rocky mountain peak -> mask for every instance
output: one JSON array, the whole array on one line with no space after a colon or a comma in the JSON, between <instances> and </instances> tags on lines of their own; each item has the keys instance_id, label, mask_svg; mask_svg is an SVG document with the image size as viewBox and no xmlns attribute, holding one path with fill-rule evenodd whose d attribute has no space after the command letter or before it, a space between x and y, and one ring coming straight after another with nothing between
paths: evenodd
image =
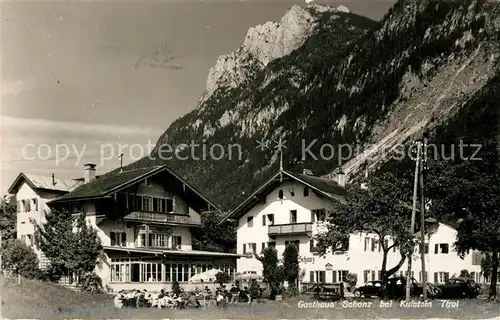
<instances>
[{"instance_id":1,"label":"rocky mountain peak","mask_svg":"<svg viewBox=\"0 0 500 320\"><path fill-rule=\"evenodd\" d=\"M214 67L210 69L207 80L205 92L200 99L200 104L206 101L213 93L217 88L224 87L234 88L243 83L257 71L261 70L272 61L288 55L293 51L303 45L306 39L310 37L316 26L318 19L322 13L327 12L339 11L345 13L350 11L345 7L337 9L333 7L318 5L310 5L305 8L295 5L289 9L279 22L269 22L250 28L241 47L235 52L223 55L218 58Z\"/></svg>"}]
</instances>

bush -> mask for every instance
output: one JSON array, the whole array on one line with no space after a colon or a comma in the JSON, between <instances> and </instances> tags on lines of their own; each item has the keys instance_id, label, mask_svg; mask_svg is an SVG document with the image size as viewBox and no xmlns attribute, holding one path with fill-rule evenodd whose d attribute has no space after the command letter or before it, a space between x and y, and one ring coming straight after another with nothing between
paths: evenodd
<instances>
[{"instance_id":1,"label":"bush","mask_svg":"<svg viewBox=\"0 0 500 320\"><path fill-rule=\"evenodd\" d=\"M356 286L357 282L358 279L357 274L352 273L348 273L345 279L345 281L348 285L349 288L354 288Z\"/></svg>"},{"instance_id":2,"label":"bush","mask_svg":"<svg viewBox=\"0 0 500 320\"><path fill-rule=\"evenodd\" d=\"M231 282L232 279L231 278L228 274L223 272L220 272L216 274L216 282L218 283L222 286L223 284Z\"/></svg>"},{"instance_id":3,"label":"bush","mask_svg":"<svg viewBox=\"0 0 500 320\"><path fill-rule=\"evenodd\" d=\"M264 289L262 294L262 298L266 299L270 299L271 297L271 289L269 288L265 288L267 289Z\"/></svg>"},{"instance_id":4,"label":"bush","mask_svg":"<svg viewBox=\"0 0 500 320\"><path fill-rule=\"evenodd\" d=\"M259 298L260 295L259 286L256 280L254 279L252 279L250 285L249 292L252 299L256 299Z\"/></svg>"},{"instance_id":5,"label":"bush","mask_svg":"<svg viewBox=\"0 0 500 320\"><path fill-rule=\"evenodd\" d=\"M28 246L23 242L17 239L8 242L2 251L3 258L2 263L2 267L7 270L11 272L15 275L20 275L23 277L30 279L37 279L41 272L38 266L39 262L36 254L32 247Z\"/></svg>"},{"instance_id":6,"label":"bush","mask_svg":"<svg viewBox=\"0 0 500 320\"><path fill-rule=\"evenodd\" d=\"M102 283L102 279L94 272L87 272L82 275L82 276L80 280L80 287L82 291L97 293L102 293L104 292Z\"/></svg>"}]
</instances>

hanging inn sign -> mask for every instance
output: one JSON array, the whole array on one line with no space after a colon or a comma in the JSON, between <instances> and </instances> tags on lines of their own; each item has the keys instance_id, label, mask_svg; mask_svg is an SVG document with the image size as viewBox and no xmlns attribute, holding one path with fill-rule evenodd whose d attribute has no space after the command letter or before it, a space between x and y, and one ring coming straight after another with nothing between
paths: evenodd
<instances>
[{"instance_id":1,"label":"hanging inn sign","mask_svg":"<svg viewBox=\"0 0 500 320\"><path fill-rule=\"evenodd\" d=\"M298 256L298 262L306 264L311 263L313 264L315 261L315 257ZM279 258L279 263L283 263L283 258L281 258L280 260Z\"/></svg>"}]
</instances>

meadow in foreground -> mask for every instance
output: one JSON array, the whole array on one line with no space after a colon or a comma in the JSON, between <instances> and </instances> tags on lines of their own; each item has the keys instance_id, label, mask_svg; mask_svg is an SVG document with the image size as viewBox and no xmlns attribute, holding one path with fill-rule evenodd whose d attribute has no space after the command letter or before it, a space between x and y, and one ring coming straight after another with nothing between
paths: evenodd
<instances>
[{"instance_id":1,"label":"meadow in foreground","mask_svg":"<svg viewBox=\"0 0 500 320\"><path fill-rule=\"evenodd\" d=\"M84 318L157 319L170 318L189 319L267 318L278 319L365 319L388 318L444 318L467 319L486 319L500 316L500 304L496 302L488 302L481 300L462 300L458 302L458 306L443 306L440 300L433 301L432 306L418 307L401 307L399 302L393 302L391 307L380 307L380 301L371 300L371 305L361 305L351 302L338 302L334 304L312 305L313 301L310 297L303 296L284 301L275 301L263 303L229 305L225 308L211 308L180 310L160 309L116 309L113 305L112 297L106 295L75 292L56 285L24 280L19 285L15 279L2 279L3 316L9 319L22 318L51 319Z\"/></svg>"}]
</instances>

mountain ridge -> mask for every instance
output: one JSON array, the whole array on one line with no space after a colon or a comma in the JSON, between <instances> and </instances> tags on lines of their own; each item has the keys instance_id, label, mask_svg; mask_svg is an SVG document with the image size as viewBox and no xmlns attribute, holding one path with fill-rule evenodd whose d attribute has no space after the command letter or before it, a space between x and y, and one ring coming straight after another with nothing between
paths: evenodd
<instances>
[{"instance_id":1,"label":"mountain ridge","mask_svg":"<svg viewBox=\"0 0 500 320\"><path fill-rule=\"evenodd\" d=\"M466 1L454 2L399 0L379 22L337 9L318 13L318 24L302 45L288 54L270 61L266 66L254 72L243 85L234 85L224 81L191 112L174 122L159 139L151 157L140 160L132 166L146 166L159 162L167 164L226 210L235 206L251 191L277 171L279 164L276 150L257 151L255 142L260 139L275 141L281 138L287 142L284 154L287 169L294 171L310 168L318 175L332 177L331 172L341 164L354 176L358 175L367 158L362 156L353 160L341 153L342 161L303 159L303 142L317 141L311 152L320 155L321 145L336 145L362 146L366 144L380 145L377 149L407 142L425 130L440 125L459 111L475 93L480 92L499 72L500 15L498 7L483 1ZM197 141L206 145L238 143L242 151L239 159L228 159L227 153L223 160L208 159L200 161L193 159L180 159L162 160L157 158L163 145L178 147L190 141ZM373 169L378 166L374 160Z\"/></svg>"}]
</instances>

